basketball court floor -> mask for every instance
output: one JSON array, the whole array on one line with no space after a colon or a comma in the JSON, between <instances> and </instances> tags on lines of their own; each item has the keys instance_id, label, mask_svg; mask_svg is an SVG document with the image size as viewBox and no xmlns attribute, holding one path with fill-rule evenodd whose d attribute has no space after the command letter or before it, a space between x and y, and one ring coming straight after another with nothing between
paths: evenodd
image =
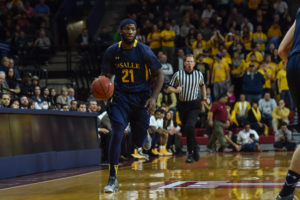
<instances>
[{"instance_id":1,"label":"basketball court floor","mask_svg":"<svg viewBox=\"0 0 300 200\"><path fill-rule=\"evenodd\" d=\"M198 200L238 200L275 199L276 194L279 192L286 174L292 154L291 152L236 153L219 153L211 154L202 152L200 161L195 163L189 164L185 163L185 157L161 157L147 162L141 161L123 163L118 172L119 188L119 192L112 194L107 194L103 193L103 187L106 185L108 176L106 165L92 167L51 172L8 179L0 180L0 200L99 200L106 199L110 200L115 199L126 200L145 199ZM296 196L300 197L300 181L296 190Z\"/></svg>"}]
</instances>

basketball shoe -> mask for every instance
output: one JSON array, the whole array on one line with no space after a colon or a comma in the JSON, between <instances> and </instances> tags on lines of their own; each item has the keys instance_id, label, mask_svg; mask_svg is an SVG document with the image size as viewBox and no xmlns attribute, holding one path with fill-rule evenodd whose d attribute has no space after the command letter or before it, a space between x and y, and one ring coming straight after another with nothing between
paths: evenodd
<instances>
[{"instance_id":1,"label":"basketball shoe","mask_svg":"<svg viewBox=\"0 0 300 200\"><path fill-rule=\"evenodd\" d=\"M108 183L104 188L104 192L106 193L110 193L117 192L118 190L118 182L116 176L110 176L108 182Z\"/></svg>"}]
</instances>

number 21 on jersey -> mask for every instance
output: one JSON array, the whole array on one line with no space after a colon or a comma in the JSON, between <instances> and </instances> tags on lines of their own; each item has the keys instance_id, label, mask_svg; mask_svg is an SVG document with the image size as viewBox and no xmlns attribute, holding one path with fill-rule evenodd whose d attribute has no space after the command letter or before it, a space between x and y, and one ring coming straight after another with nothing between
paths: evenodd
<instances>
[{"instance_id":1,"label":"number 21 on jersey","mask_svg":"<svg viewBox=\"0 0 300 200\"><path fill-rule=\"evenodd\" d=\"M133 69L123 69L122 72L123 76L122 77L122 82L125 83L134 83L134 78Z\"/></svg>"}]
</instances>

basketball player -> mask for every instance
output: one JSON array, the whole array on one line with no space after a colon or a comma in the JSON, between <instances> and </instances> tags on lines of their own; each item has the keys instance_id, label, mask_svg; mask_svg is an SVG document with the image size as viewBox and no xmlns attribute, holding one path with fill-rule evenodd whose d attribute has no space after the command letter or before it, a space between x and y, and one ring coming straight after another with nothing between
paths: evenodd
<instances>
[{"instance_id":1,"label":"basketball player","mask_svg":"<svg viewBox=\"0 0 300 200\"><path fill-rule=\"evenodd\" d=\"M114 83L115 89L113 97L108 109L109 116L112 124L112 135L109 147L109 178L108 183L104 188L104 192L114 192L118 190L118 182L116 177L117 173L121 147L121 143L124 131L129 121L133 135L134 144L140 147L142 146L147 136L147 130L149 127L150 114L154 113L156 106L156 100L164 81L164 76L162 71L160 62L149 47L139 42L135 39L137 26L135 21L129 19L125 19L120 24L120 33L122 40L118 43L111 45L105 52L103 59L101 73L105 76L110 78L114 73L115 77ZM155 84L153 91L150 89L151 75L154 75Z\"/></svg>"},{"instance_id":2,"label":"basketball player","mask_svg":"<svg viewBox=\"0 0 300 200\"><path fill-rule=\"evenodd\" d=\"M280 45L279 50L279 54L283 61L287 63L287 79L290 90L294 101L296 106L299 114L300 108L300 92L299 88L300 82L299 75L300 77L300 9L298 9L296 16L296 20L285 36ZM290 200L294 199L294 191L300 177L300 147L298 147L294 153L292 159L290 168L288 171L285 182L281 191L276 198L276 200ZM299 132L299 123L297 129Z\"/></svg>"}]
</instances>

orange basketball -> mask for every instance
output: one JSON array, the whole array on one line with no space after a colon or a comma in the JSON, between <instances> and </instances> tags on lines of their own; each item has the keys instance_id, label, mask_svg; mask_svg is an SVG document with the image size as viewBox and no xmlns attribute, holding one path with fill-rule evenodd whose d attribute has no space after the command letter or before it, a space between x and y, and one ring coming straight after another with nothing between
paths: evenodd
<instances>
[{"instance_id":1,"label":"orange basketball","mask_svg":"<svg viewBox=\"0 0 300 200\"><path fill-rule=\"evenodd\" d=\"M103 100L107 100L112 97L114 90L114 85L110 80L110 79L104 76L100 76L94 80L91 85L91 90L93 95L96 99Z\"/></svg>"}]
</instances>

